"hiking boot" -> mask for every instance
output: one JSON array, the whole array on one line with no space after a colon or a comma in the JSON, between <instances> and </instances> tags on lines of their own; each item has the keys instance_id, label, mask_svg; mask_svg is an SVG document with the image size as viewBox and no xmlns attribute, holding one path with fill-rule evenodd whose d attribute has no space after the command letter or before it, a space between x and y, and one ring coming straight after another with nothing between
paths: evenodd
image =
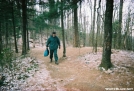
<instances>
[{"instance_id":1,"label":"hiking boot","mask_svg":"<svg viewBox=\"0 0 134 91\"><path fill-rule=\"evenodd\" d=\"M54 63L58 65L60 63L56 62Z\"/></svg>"},{"instance_id":2,"label":"hiking boot","mask_svg":"<svg viewBox=\"0 0 134 91\"><path fill-rule=\"evenodd\" d=\"M52 63L52 59L50 59L50 63Z\"/></svg>"}]
</instances>

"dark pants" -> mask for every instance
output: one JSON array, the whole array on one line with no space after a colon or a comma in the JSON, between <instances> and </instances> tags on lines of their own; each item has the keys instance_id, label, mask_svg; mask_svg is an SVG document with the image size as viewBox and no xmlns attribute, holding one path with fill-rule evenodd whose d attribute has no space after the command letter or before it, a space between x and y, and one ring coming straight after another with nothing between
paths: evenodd
<instances>
[{"instance_id":1,"label":"dark pants","mask_svg":"<svg viewBox=\"0 0 134 91\"><path fill-rule=\"evenodd\" d=\"M58 61L57 49L53 50L50 50L50 59L53 59L53 55L54 53L55 62L59 62Z\"/></svg>"}]
</instances>

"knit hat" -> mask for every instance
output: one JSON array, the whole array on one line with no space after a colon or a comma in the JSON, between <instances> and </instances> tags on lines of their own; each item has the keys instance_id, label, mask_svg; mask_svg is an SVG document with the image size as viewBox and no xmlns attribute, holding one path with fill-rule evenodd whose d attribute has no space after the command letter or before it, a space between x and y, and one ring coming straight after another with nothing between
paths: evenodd
<instances>
[{"instance_id":1,"label":"knit hat","mask_svg":"<svg viewBox=\"0 0 134 91\"><path fill-rule=\"evenodd\" d=\"M56 34L56 32L52 32L52 34Z\"/></svg>"}]
</instances>

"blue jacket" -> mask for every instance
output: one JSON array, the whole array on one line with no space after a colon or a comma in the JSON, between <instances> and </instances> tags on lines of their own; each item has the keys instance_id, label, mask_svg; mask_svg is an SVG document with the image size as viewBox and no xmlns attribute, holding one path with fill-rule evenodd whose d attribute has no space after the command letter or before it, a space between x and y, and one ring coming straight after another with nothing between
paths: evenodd
<instances>
[{"instance_id":1,"label":"blue jacket","mask_svg":"<svg viewBox=\"0 0 134 91\"><path fill-rule=\"evenodd\" d=\"M50 50L54 50L58 49L58 46L60 46L60 41L58 37L57 36L53 37L52 34L47 41L47 42L46 46L50 48Z\"/></svg>"}]
</instances>

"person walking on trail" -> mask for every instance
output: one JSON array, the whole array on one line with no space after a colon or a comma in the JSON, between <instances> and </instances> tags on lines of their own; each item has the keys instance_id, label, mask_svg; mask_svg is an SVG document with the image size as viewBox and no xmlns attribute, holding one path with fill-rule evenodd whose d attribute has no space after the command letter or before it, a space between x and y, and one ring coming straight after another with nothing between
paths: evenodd
<instances>
[{"instance_id":1,"label":"person walking on trail","mask_svg":"<svg viewBox=\"0 0 134 91\"><path fill-rule=\"evenodd\" d=\"M55 63L56 64L58 65L59 64L58 61L58 57L57 52L58 46L60 50L60 41L58 37L56 36L56 32L52 32L52 35L48 38L46 46L47 49L49 46L50 52L50 62L52 62L53 56L54 53Z\"/></svg>"}]
</instances>

